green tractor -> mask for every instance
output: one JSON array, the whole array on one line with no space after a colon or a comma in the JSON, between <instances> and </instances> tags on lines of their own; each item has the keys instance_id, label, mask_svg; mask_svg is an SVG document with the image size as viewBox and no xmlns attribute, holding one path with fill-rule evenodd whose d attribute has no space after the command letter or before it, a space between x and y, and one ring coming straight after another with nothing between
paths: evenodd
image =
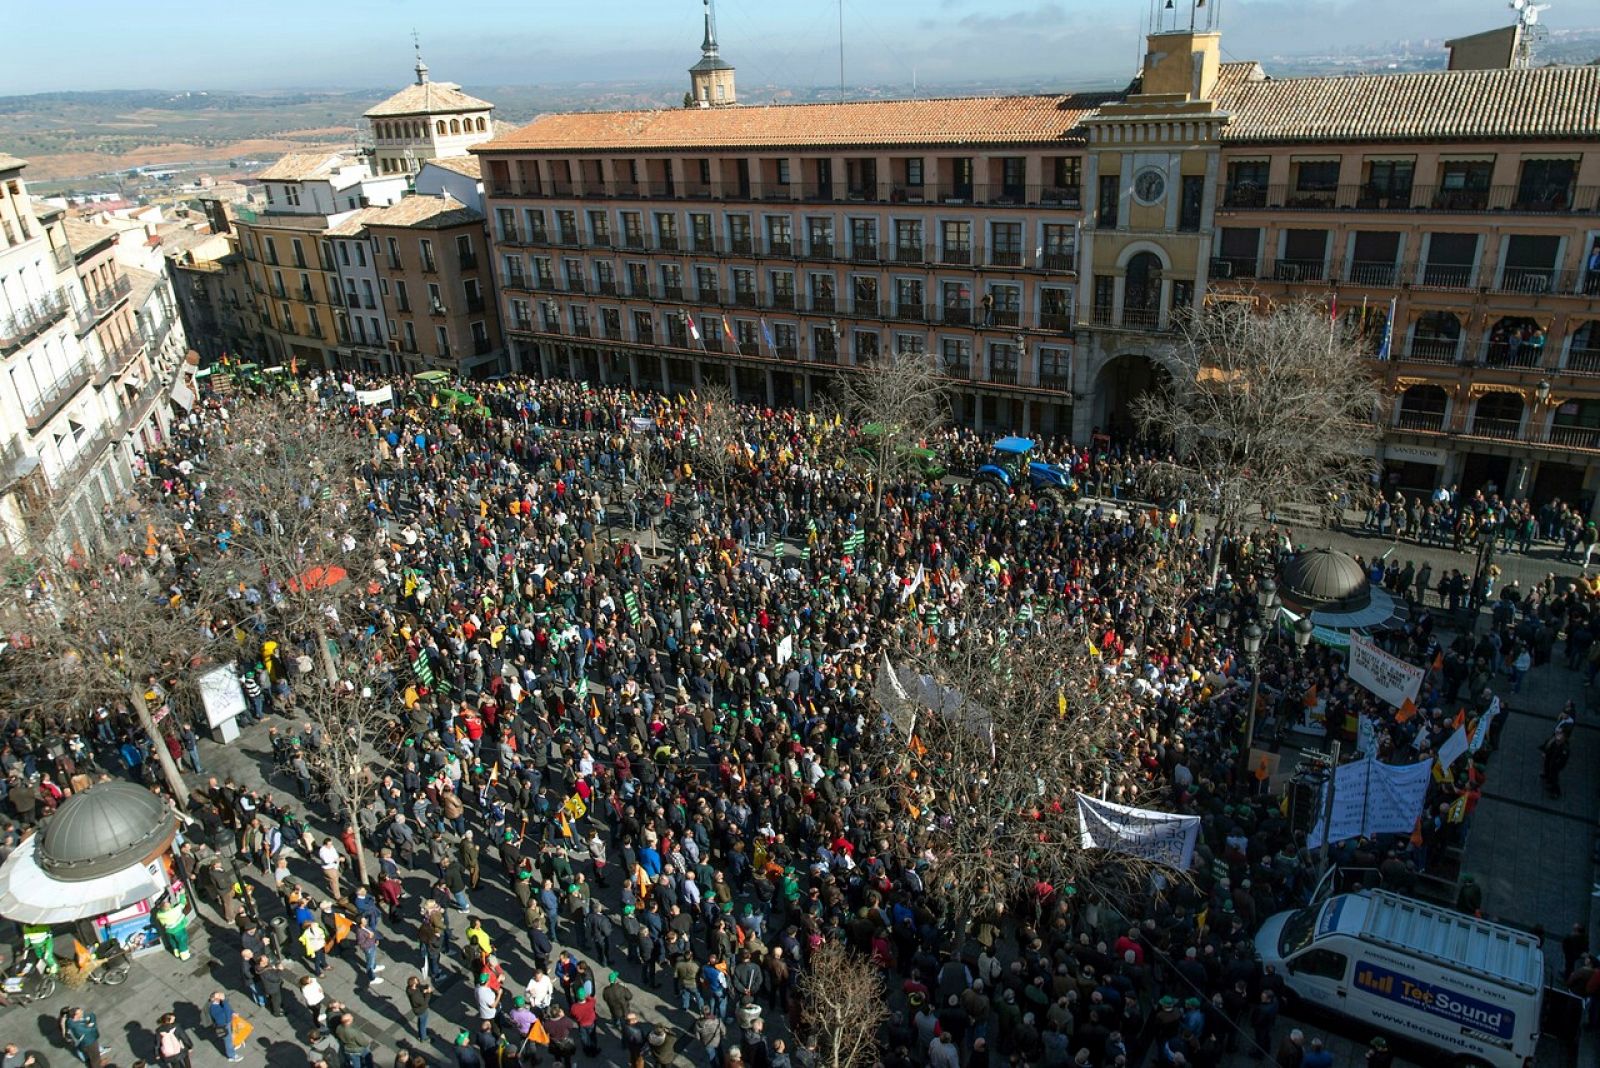
<instances>
[{"instance_id":1,"label":"green tractor","mask_svg":"<svg viewBox=\"0 0 1600 1068\"><path fill-rule=\"evenodd\" d=\"M934 449L906 444L898 444L896 448L898 456L906 467L916 473L919 478L926 481L938 481L945 477L947 470L943 457ZM859 432L859 441L854 450L854 457L865 466L877 463L879 442L885 432L885 426L878 421L864 425Z\"/></svg>"}]
</instances>

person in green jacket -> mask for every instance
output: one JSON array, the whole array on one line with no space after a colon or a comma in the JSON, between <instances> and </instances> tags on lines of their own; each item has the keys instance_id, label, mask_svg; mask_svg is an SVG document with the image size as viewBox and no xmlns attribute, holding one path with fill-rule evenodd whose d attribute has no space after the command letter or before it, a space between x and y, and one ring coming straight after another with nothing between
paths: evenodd
<instances>
[{"instance_id":1,"label":"person in green jacket","mask_svg":"<svg viewBox=\"0 0 1600 1068\"><path fill-rule=\"evenodd\" d=\"M153 917L164 932L169 948L179 961L190 960L191 954L187 929L188 915L182 904L181 898L177 896L167 896L156 910Z\"/></svg>"}]
</instances>

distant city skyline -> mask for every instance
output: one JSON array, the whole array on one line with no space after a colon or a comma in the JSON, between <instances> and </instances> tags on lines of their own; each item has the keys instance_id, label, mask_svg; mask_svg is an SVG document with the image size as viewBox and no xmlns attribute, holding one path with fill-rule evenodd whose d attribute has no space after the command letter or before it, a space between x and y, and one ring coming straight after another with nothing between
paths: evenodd
<instances>
[{"instance_id":1,"label":"distant city skyline","mask_svg":"<svg viewBox=\"0 0 1600 1068\"><path fill-rule=\"evenodd\" d=\"M455 10L424 0L278 0L237 23L190 2L143 0L133 17L125 0L75 0L70 20L48 5L26 5L7 12L8 31L31 44L0 72L0 95L55 91L122 89L363 89L396 86L411 77L413 28L435 77L469 86L681 79L697 55L703 9L701 0L587 0L578 4L540 0L488 0ZM1116 84L1134 71L1151 4L1144 0L843 0L846 85L1052 80L1063 88ZM1513 14L1498 0L1208 0L1220 14L1227 58L1367 48L1405 40L1455 37L1509 24ZM738 66L743 83L807 87L839 84L839 3L835 0L718 0L718 27L723 55ZM1541 18L1553 30L1600 24L1579 0L1557 1ZM1192 0L1173 0L1184 23Z\"/></svg>"}]
</instances>

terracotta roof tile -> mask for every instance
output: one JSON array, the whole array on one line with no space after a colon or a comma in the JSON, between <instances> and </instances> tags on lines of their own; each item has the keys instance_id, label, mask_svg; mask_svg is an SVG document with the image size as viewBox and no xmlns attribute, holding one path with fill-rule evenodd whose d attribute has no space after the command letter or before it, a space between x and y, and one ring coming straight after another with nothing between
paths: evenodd
<instances>
[{"instance_id":1,"label":"terracotta roof tile","mask_svg":"<svg viewBox=\"0 0 1600 1068\"><path fill-rule=\"evenodd\" d=\"M1232 116L1223 133L1225 141L1342 141L1556 139L1600 137L1600 66L1444 71L1255 81L1236 72L1221 94L1221 105Z\"/></svg>"},{"instance_id":2,"label":"terracotta roof tile","mask_svg":"<svg viewBox=\"0 0 1600 1068\"><path fill-rule=\"evenodd\" d=\"M81 256L102 245L111 243L118 237L115 230L69 217L63 220L63 227L68 244L77 255Z\"/></svg>"},{"instance_id":3,"label":"terracotta roof tile","mask_svg":"<svg viewBox=\"0 0 1600 1068\"><path fill-rule=\"evenodd\" d=\"M478 153L502 150L653 150L779 146L941 145L1082 143L1079 123L1100 104L1121 94L1091 94L1008 96L633 111L550 114L474 148Z\"/></svg>"},{"instance_id":4,"label":"terracotta roof tile","mask_svg":"<svg viewBox=\"0 0 1600 1068\"><path fill-rule=\"evenodd\" d=\"M468 177L481 178L481 168L479 158L470 156L432 158L424 161L424 165L430 164Z\"/></svg>"},{"instance_id":5,"label":"terracotta roof tile","mask_svg":"<svg viewBox=\"0 0 1600 1068\"><path fill-rule=\"evenodd\" d=\"M487 110L493 108L492 104L464 93L457 84L446 82L429 81L421 84L412 84L365 112L365 117L383 117Z\"/></svg>"},{"instance_id":6,"label":"terracotta roof tile","mask_svg":"<svg viewBox=\"0 0 1600 1068\"><path fill-rule=\"evenodd\" d=\"M253 177L259 180L286 181L304 181L327 177L342 167L355 162L341 153L325 151L286 154Z\"/></svg>"},{"instance_id":7,"label":"terracotta roof tile","mask_svg":"<svg viewBox=\"0 0 1600 1068\"><path fill-rule=\"evenodd\" d=\"M358 236L362 228L379 226L442 229L462 225L482 222L484 218L482 214L448 196L411 195L387 207L362 209L328 232L332 236Z\"/></svg>"},{"instance_id":8,"label":"terracotta roof tile","mask_svg":"<svg viewBox=\"0 0 1600 1068\"><path fill-rule=\"evenodd\" d=\"M353 211L338 223L326 229L326 236L333 237L357 237L361 236L368 222L375 216L381 213L384 209L380 207L367 207Z\"/></svg>"}]
</instances>

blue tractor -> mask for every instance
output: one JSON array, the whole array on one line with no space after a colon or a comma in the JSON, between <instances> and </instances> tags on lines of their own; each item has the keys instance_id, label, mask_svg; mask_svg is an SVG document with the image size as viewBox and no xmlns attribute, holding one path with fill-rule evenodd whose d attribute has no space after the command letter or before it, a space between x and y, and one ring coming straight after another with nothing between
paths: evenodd
<instances>
[{"instance_id":1,"label":"blue tractor","mask_svg":"<svg viewBox=\"0 0 1600 1068\"><path fill-rule=\"evenodd\" d=\"M1032 439L1009 435L993 443L990 458L975 472L974 485L979 492L998 493L1025 491L1031 493L1042 510L1057 510L1079 497L1079 485L1069 472L1059 466L1029 458L1036 445Z\"/></svg>"}]
</instances>

